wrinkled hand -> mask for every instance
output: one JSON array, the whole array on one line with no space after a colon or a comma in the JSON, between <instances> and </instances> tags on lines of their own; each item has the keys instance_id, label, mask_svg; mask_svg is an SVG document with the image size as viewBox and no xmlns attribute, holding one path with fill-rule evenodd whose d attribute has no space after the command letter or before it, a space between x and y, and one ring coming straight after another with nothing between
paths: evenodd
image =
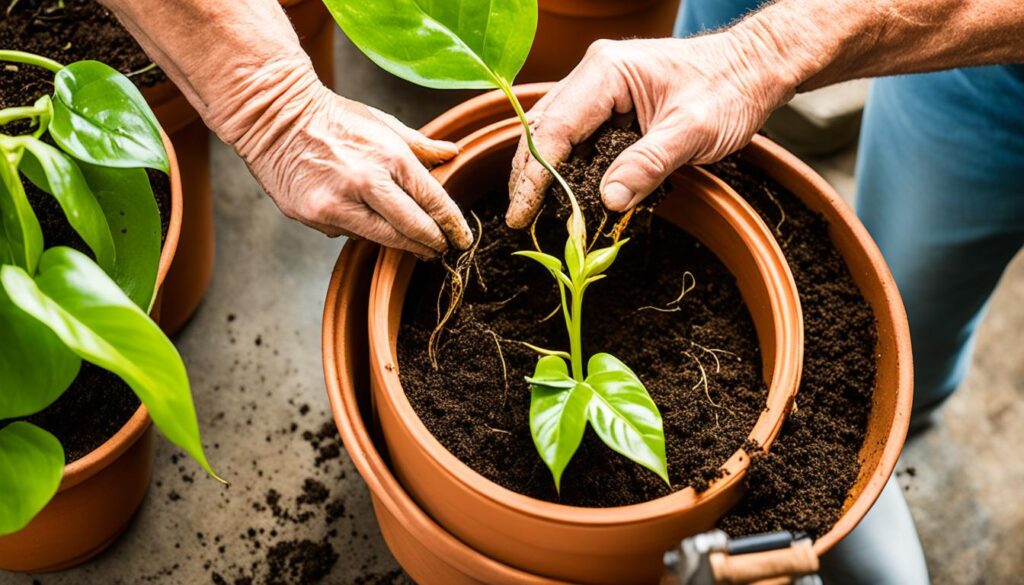
<instances>
[{"instance_id":1,"label":"wrinkled hand","mask_svg":"<svg viewBox=\"0 0 1024 585\"><path fill-rule=\"evenodd\" d=\"M756 39L726 32L688 39L662 39L595 42L579 65L534 106L529 115L537 149L553 166L565 160L576 147L615 114L634 113L644 137L619 155L609 168L600 185L602 200L612 211L623 211L637 204L682 165L714 162L745 145L773 110L791 97L796 86L796 77L762 57L769 49ZM523 138L515 155L510 182L511 203L505 220L512 228L526 227L538 211L552 178L530 154Z\"/></svg>"},{"instance_id":2,"label":"wrinkled hand","mask_svg":"<svg viewBox=\"0 0 1024 585\"><path fill-rule=\"evenodd\" d=\"M332 236L344 235L364 238L392 247L408 250L425 257L435 256L447 249L447 240L463 250L473 241L469 226L456 204L426 169L455 156L457 149L453 143L431 140L387 114L334 94L317 80L311 69L287 63L266 65L258 75L251 76L235 90L237 99L225 98L232 105L215 108L225 115L211 117L211 125L245 160L256 178L285 215Z\"/></svg>"}]
</instances>

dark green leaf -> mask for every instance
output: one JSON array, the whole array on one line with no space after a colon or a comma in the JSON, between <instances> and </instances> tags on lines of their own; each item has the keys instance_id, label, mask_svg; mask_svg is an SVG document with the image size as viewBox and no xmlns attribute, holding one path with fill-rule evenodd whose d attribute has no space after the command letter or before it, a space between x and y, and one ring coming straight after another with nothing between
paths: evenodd
<instances>
[{"instance_id":1,"label":"dark green leaf","mask_svg":"<svg viewBox=\"0 0 1024 585\"><path fill-rule=\"evenodd\" d=\"M668 483L668 478L662 417L657 407L639 379L628 367L615 357L605 353L593 355L588 362L588 375L586 381L593 389L594 395L589 406L588 417L597 434L610 448L656 473Z\"/></svg>"},{"instance_id":2,"label":"dark green leaf","mask_svg":"<svg viewBox=\"0 0 1024 585\"><path fill-rule=\"evenodd\" d=\"M0 420L27 416L46 408L66 390L79 371L81 360L46 326L14 305L0 283L0 344Z\"/></svg>"},{"instance_id":3,"label":"dark green leaf","mask_svg":"<svg viewBox=\"0 0 1024 585\"><path fill-rule=\"evenodd\" d=\"M0 145L0 264L10 264L20 266L30 273L34 273L43 248L43 237L39 222L27 198L17 170L18 159L16 154Z\"/></svg>"},{"instance_id":4,"label":"dark green leaf","mask_svg":"<svg viewBox=\"0 0 1024 585\"><path fill-rule=\"evenodd\" d=\"M23 528L55 496L60 484L65 462L63 449L59 441L48 432L27 422L14 422L0 430L0 519L0 535L13 533Z\"/></svg>"},{"instance_id":5,"label":"dark green leaf","mask_svg":"<svg viewBox=\"0 0 1024 585\"><path fill-rule=\"evenodd\" d=\"M438 89L481 89L498 87L500 78L510 83L522 67L531 46L537 24L537 0L325 0L326 5L344 32L360 50L381 67L395 75L417 84Z\"/></svg>"},{"instance_id":6,"label":"dark green leaf","mask_svg":"<svg viewBox=\"0 0 1024 585\"><path fill-rule=\"evenodd\" d=\"M50 134L61 148L80 160L107 167L126 168L146 167L169 172L169 160L162 141L157 120L140 92L128 78L105 64L94 61L80 61L68 65L55 74L54 85L53 118L49 127Z\"/></svg>"},{"instance_id":7,"label":"dark green leaf","mask_svg":"<svg viewBox=\"0 0 1024 585\"><path fill-rule=\"evenodd\" d=\"M539 359L534 376L530 379L532 386L530 416L531 432L536 449L551 472L557 489L560 490L560 479L565 469L581 442L587 423L587 408L593 392L587 384L575 382L569 375L564 359L553 356L547 356Z\"/></svg>"},{"instance_id":8,"label":"dark green leaf","mask_svg":"<svg viewBox=\"0 0 1024 585\"><path fill-rule=\"evenodd\" d=\"M81 357L118 375L129 385L147 407L155 423L171 441L186 451L212 475L216 476L210 467L204 454L186 372L179 353L156 324L97 266L86 256L68 247L54 247L43 253L35 282L20 268L9 266L0 267L0 280L14 303L20 308L45 324L73 351Z\"/></svg>"},{"instance_id":9,"label":"dark green leaf","mask_svg":"<svg viewBox=\"0 0 1024 585\"><path fill-rule=\"evenodd\" d=\"M25 149L19 168L32 183L57 199L69 223L93 252L98 264L109 273L113 272L115 261L115 250L110 228L102 209L77 164L60 150L33 137L27 136L19 138Z\"/></svg>"},{"instance_id":10,"label":"dark green leaf","mask_svg":"<svg viewBox=\"0 0 1024 585\"><path fill-rule=\"evenodd\" d=\"M552 271L561 271L562 267L561 261L556 257L542 252L534 251L517 251L512 254L514 255L529 258L539 263L546 268Z\"/></svg>"},{"instance_id":11,"label":"dark green leaf","mask_svg":"<svg viewBox=\"0 0 1024 585\"><path fill-rule=\"evenodd\" d=\"M142 169L114 169L80 162L81 170L101 206L109 224L117 252L115 265L112 275L114 280L133 302L148 313L155 296L155 287L160 258L162 240L160 215L147 173Z\"/></svg>"}]
</instances>

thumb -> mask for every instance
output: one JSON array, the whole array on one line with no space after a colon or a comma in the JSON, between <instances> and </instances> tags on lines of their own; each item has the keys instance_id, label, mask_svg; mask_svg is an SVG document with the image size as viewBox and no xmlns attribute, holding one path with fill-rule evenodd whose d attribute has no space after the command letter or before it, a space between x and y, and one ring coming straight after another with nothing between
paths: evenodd
<instances>
[{"instance_id":1,"label":"thumb","mask_svg":"<svg viewBox=\"0 0 1024 585\"><path fill-rule=\"evenodd\" d=\"M420 162L429 167L433 167L454 157L458 152L458 148L454 143L430 139L421 133L407 126L394 116L372 107L366 107L375 117L386 125L400 137L410 148Z\"/></svg>"},{"instance_id":2,"label":"thumb","mask_svg":"<svg viewBox=\"0 0 1024 585\"><path fill-rule=\"evenodd\" d=\"M689 160L688 150L680 147L678 134L673 137L668 133L653 129L621 153L613 162L607 171L601 183L602 200L607 208L612 211L621 212L631 208L644 199L665 181L666 177Z\"/></svg>"}]
</instances>

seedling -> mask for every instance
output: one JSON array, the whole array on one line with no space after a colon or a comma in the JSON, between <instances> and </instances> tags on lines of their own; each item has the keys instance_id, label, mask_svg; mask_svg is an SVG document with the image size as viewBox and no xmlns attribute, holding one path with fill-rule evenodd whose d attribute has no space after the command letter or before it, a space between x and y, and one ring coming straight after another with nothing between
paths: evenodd
<instances>
[{"instance_id":1,"label":"seedling","mask_svg":"<svg viewBox=\"0 0 1024 585\"><path fill-rule=\"evenodd\" d=\"M342 30L364 54L387 71L410 82L436 89L501 89L521 122L530 153L555 179L568 196L572 211L567 223L568 234L562 260L539 249L515 253L534 260L550 272L558 286L569 342L569 352L532 347L541 354L533 376L526 379L532 387L530 423L535 446L550 470L559 491L562 474L580 444L588 423L609 447L654 472L668 482L662 416L636 374L614 356L601 352L590 357L584 370L582 340L582 313L584 292L604 276L627 240L619 238L624 221L614 228L611 246L594 250L588 244L586 225L575 194L560 174L537 152L526 115L511 86L526 59L533 41L537 20L537 0L468 0L440 2L409 0L324 0ZM457 269L452 286L453 295L463 291L465 276ZM452 312L439 309L439 318L448 319ZM467 276L473 258L463 267ZM429 349L433 360L433 341Z\"/></svg>"},{"instance_id":2,"label":"seedling","mask_svg":"<svg viewBox=\"0 0 1024 585\"><path fill-rule=\"evenodd\" d=\"M169 162L155 117L134 85L116 70L96 61L81 61L64 66L45 57L3 49L0 60L53 71L54 95L41 97L32 105L0 109L0 128L21 120L35 127L28 134L0 134L0 332L0 421L23 418L47 408L73 383L84 359L121 377L146 406L154 422L171 441L186 451L215 478L203 451L185 367L175 347L148 315L154 300L161 245L160 216L145 168L169 172ZM65 463L63 446L51 433L29 422L17 420L0 429L0 535L21 530L57 492ZM92 252L93 257L66 246L45 248L41 225L27 198L23 178L56 199L70 224Z\"/></svg>"}]
</instances>

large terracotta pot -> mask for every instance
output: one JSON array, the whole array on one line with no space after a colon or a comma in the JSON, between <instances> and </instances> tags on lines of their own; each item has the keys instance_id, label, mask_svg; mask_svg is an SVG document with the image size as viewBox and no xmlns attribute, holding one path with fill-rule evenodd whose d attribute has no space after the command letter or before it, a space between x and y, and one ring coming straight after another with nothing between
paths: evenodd
<instances>
[{"instance_id":1,"label":"large terracotta pot","mask_svg":"<svg viewBox=\"0 0 1024 585\"><path fill-rule=\"evenodd\" d=\"M178 332L197 309L211 282L214 268L215 242L212 191L210 172L209 133L196 112L173 83L168 81L145 89L143 93L164 129L169 133L179 154L183 177L184 204L182 230L184 234L175 262L165 284L166 295L161 326L169 335ZM329 87L333 87L334 71L333 47L334 23L322 0L280 0L320 78Z\"/></svg>"},{"instance_id":2,"label":"large terracotta pot","mask_svg":"<svg viewBox=\"0 0 1024 585\"><path fill-rule=\"evenodd\" d=\"M66 466L57 494L27 526L18 532L0 537L0 569L12 571L41 572L61 570L84 562L106 549L126 528L139 507L148 489L153 459L153 433L147 409L142 404L121 429L95 450ZM164 134L164 143L170 160L171 212L169 225L160 257L157 280L157 299L151 314L159 321L163 285L176 254L182 225L182 191L179 165L172 142Z\"/></svg>"},{"instance_id":3,"label":"large terracotta pot","mask_svg":"<svg viewBox=\"0 0 1024 585\"><path fill-rule=\"evenodd\" d=\"M724 464L725 476L699 495L691 488L642 504L604 509L574 507L536 500L503 488L472 470L444 448L419 419L404 393L399 379L396 343L406 292L417 260L413 255L390 249L382 253L375 272L369 308L371 381L387 444L400 481L435 520L472 547L496 559L526 571L576 582L623 583L654 579L661 571L662 552L684 537L708 529L740 498L749 457L741 448ZM656 212L694 236L717 255L737 278L738 286L752 315L761 348L764 378L769 387L766 405L748 438L760 445L769 446L781 427L796 392L802 360L803 328L795 286L780 249L766 226L748 204L723 183L702 170L688 167L670 177L673 190L688 195L668 198ZM469 206L477 194L491 192L505 184L522 128L512 119L486 127L460 142L460 156L434 173L455 199Z\"/></svg>"},{"instance_id":4,"label":"large terracotta pot","mask_svg":"<svg viewBox=\"0 0 1024 585\"><path fill-rule=\"evenodd\" d=\"M532 49L518 79L525 82L544 81L556 81L568 74L582 58L590 44L598 39L653 38L671 36L681 0L539 0L538 25Z\"/></svg>"}]
</instances>

